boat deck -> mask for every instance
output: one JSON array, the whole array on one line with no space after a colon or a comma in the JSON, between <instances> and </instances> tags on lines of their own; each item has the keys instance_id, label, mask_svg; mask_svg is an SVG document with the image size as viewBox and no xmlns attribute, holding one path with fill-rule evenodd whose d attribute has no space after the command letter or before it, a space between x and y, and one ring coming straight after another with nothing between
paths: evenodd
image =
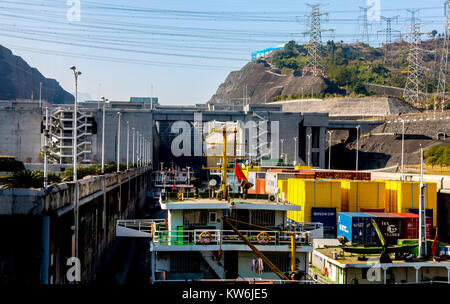
<instances>
[{"instance_id":1,"label":"boat deck","mask_svg":"<svg viewBox=\"0 0 450 304\"><path fill-rule=\"evenodd\" d=\"M212 198L200 198L196 199L192 198L188 198L181 200L171 200L161 203L161 208L164 209L227 209L234 208L238 209L273 210L281 210L288 211L286 210L300 211L302 207L288 203L271 202L266 199L258 199L250 198L246 199L238 198L231 199L231 203L225 200L219 200Z\"/></svg>"},{"instance_id":2,"label":"boat deck","mask_svg":"<svg viewBox=\"0 0 450 304\"><path fill-rule=\"evenodd\" d=\"M358 257L363 256L360 254L355 254L344 252L341 248L337 247L330 247L326 248L314 249L314 251L322 254L331 259L333 258L333 253L335 250L338 254L338 257L335 261L342 265L351 264L361 264L366 265L372 263L376 263L376 260L380 258L380 254L365 254L365 256L368 260L364 261L358 260ZM443 261L437 262L431 259L423 260L419 263L427 262L440 265L444 267L446 266L450 266L450 259L445 260ZM416 263L418 262L413 262L402 260L396 260L392 257L395 255L391 255L393 264L406 264ZM339 257L339 254L343 253L344 255L343 257Z\"/></svg>"}]
</instances>

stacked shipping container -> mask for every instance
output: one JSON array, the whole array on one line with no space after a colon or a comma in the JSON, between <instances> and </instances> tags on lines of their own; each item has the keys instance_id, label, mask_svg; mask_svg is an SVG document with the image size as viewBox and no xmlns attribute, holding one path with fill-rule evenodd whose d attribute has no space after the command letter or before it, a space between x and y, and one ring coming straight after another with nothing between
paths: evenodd
<instances>
[{"instance_id":1,"label":"stacked shipping container","mask_svg":"<svg viewBox=\"0 0 450 304\"><path fill-rule=\"evenodd\" d=\"M314 174L312 173L299 173L273 172L269 172L269 170L266 174L265 188L267 193L270 194L276 194L276 187L280 188L280 194L282 189L278 186L278 182L283 180L287 181L290 178L312 179L314 179Z\"/></svg>"},{"instance_id":2,"label":"stacked shipping container","mask_svg":"<svg viewBox=\"0 0 450 304\"><path fill-rule=\"evenodd\" d=\"M386 204L387 208L386 209L387 212L402 213L408 213L410 209L419 209L420 187L420 182L400 181L385 181L386 185L386 198L388 202ZM432 221L433 219L433 226L436 226L437 218L437 183L424 183L425 201L425 209L433 209Z\"/></svg>"},{"instance_id":3,"label":"stacked shipping container","mask_svg":"<svg viewBox=\"0 0 450 304\"><path fill-rule=\"evenodd\" d=\"M371 224L371 221L374 216L365 213L357 212L342 212L338 213L337 236L341 236L345 237L353 244L375 244L378 238L375 230Z\"/></svg>"},{"instance_id":4,"label":"stacked shipping container","mask_svg":"<svg viewBox=\"0 0 450 304\"><path fill-rule=\"evenodd\" d=\"M394 214L396 213L370 212L366 213L360 212L338 212L337 235L340 236L344 236L351 242L355 244L369 244L380 243L379 239L372 225L370 225L373 218L375 220L387 244L397 244L400 239L418 239L419 221L418 215L408 213ZM426 217L426 239L432 239L431 222L431 217Z\"/></svg>"},{"instance_id":5,"label":"stacked shipping container","mask_svg":"<svg viewBox=\"0 0 450 304\"><path fill-rule=\"evenodd\" d=\"M342 211L355 212L361 212L360 208L371 209L385 209L385 186L384 182L376 181L364 181L342 180L341 183L341 200L342 204L341 207Z\"/></svg>"},{"instance_id":6,"label":"stacked shipping container","mask_svg":"<svg viewBox=\"0 0 450 304\"><path fill-rule=\"evenodd\" d=\"M344 171L336 171L328 170L326 171L313 171L315 172L315 176L316 178L325 179L338 179L357 180L363 180L370 181L371 179L371 173L367 172Z\"/></svg>"},{"instance_id":7,"label":"stacked shipping container","mask_svg":"<svg viewBox=\"0 0 450 304\"><path fill-rule=\"evenodd\" d=\"M375 213L365 213L375 217L375 220L387 244L397 244L398 239L402 238L403 234L402 228L405 218L393 213L384 213L379 212Z\"/></svg>"},{"instance_id":8,"label":"stacked shipping container","mask_svg":"<svg viewBox=\"0 0 450 304\"><path fill-rule=\"evenodd\" d=\"M398 215L404 218L404 220L402 226L402 239L418 239L419 235L419 217L417 214L409 213L399 213ZM431 232L432 226L432 221L431 217L426 217L426 236L427 240L432 238Z\"/></svg>"},{"instance_id":9,"label":"stacked shipping container","mask_svg":"<svg viewBox=\"0 0 450 304\"><path fill-rule=\"evenodd\" d=\"M275 194L278 188L280 189L279 196L284 198L291 203L303 207L299 212L288 211L288 218L297 222L321 222L328 227L326 233L332 234L333 228L331 221L332 216L325 219L324 214L336 214L340 212L350 212L359 216L354 216L356 221L365 215L376 219L388 242L392 243L398 238L406 239L417 238L418 216L410 213L417 213L419 202L419 182L398 181L370 181L370 173L346 171L301 171L308 168L284 169L267 169L267 172L260 172L261 168L256 167L243 170L250 182L254 184L253 188L249 189L249 193L260 194ZM431 238L431 226L436 226L436 202L437 196L436 183L425 183L425 204L427 216L427 238ZM373 230L366 233L365 238L370 241ZM388 211L397 215L387 215ZM339 219L334 228L339 227ZM397 221L401 222L400 227ZM393 232L396 228L398 232Z\"/></svg>"},{"instance_id":10,"label":"stacked shipping container","mask_svg":"<svg viewBox=\"0 0 450 304\"><path fill-rule=\"evenodd\" d=\"M336 208L337 212L341 212L341 186L339 181L328 180L328 181L321 180L301 179L288 179L288 190L289 188L287 199L290 203L301 206L301 211L288 211L288 218L297 222L311 222L311 208L321 207L324 208Z\"/></svg>"}]
</instances>

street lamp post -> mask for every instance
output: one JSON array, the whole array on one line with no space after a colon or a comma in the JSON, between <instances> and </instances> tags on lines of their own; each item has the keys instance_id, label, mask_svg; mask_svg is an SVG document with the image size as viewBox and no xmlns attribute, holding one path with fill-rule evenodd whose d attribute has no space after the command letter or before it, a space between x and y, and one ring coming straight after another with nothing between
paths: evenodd
<instances>
[{"instance_id":1,"label":"street lamp post","mask_svg":"<svg viewBox=\"0 0 450 304\"><path fill-rule=\"evenodd\" d=\"M297 165L297 141L298 137L294 137L294 143L295 159L295 165Z\"/></svg>"},{"instance_id":2,"label":"street lamp post","mask_svg":"<svg viewBox=\"0 0 450 304\"><path fill-rule=\"evenodd\" d=\"M118 123L117 140L117 172L120 172L120 127L121 113L119 112L117 113L118 117Z\"/></svg>"},{"instance_id":3,"label":"street lamp post","mask_svg":"<svg viewBox=\"0 0 450 304\"><path fill-rule=\"evenodd\" d=\"M357 131L357 140L356 155L356 171L358 171L358 161L359 145L359 133L360 125L359 125L356 127Z\"/></svg>"},{"instance_id":4,"label":"street lamp post","mask_svg":"<svg viewBox=\"0 0 450 304\"><path fill-rule=\"evenodd\" d=\"M76 66L71 66L70 69L74 71L75 85L75 93L74 110L74 114L73 121L74 119L73 128L73 181L75 185L74 198L74 204L75 238L75 257L78 257L78 239L79 229L78 225L79 217L78 194L77 168L77 128L78 130L77 121L78 117L77 116L78 109L77 102L77 98L78 78L81 74L81 72L76 70Z\"/></svg>"},{"instance_id":5,"label":"street lamp post","mask_svg":"<svg viewBox=\"0 0 450 304\"><path fill-rule=\"evenodd\" d=\"M402 145L401 162L401 180L404 180L404 134L405 130L404 129L404 124L405 122L406 121L402 120Z\"/></svg>"},{"instance_id":6,"label":"street lamp post","mask_svg":"<svg viewBox=\"0 0 450 304\"><path fill-rule=\"evenodd\" d=\"M135 165L135 134L136 132L134 126L132 129L132 162L134 168Z\"/></svg>"},{"instance_id":7,"label":"street lamp post","mask_svg":"<svg viewBox=\"0 0 450 304\"><path fill-rule=\"evenodd\" d=\"M136 154L136 167L139 167L139 157L140 159L139 150L139 140L140 136L139 131L136 131L136 152L135 150Z\"/></svg>"},{"instance_id":8,"label":"street lamp post","mask_svg":"<svg viewBox=\"0 0 450 304\"><path fill-rule=\"evenodd\" d=\"M327 131L329 135L329 171L331 168L331 148L332 144L331 139L333 131Z\"/></svg>"},{"instance_id":9,"label":"street lamp post","mask_svg":"<svg viewBox=\"0 0 450 304\"><path fill-rule=\"evenodd\" d=\"M147 141L145 137L143 140L143 165L145 168L146 164L146 147Z\"/></svg>"},{"instance_id":10,"label":"street lamp post","mask_svg":"<svg viewBox=\"0 0 450 304\"><path fill-rule=\"evenodd\" d=\"M146 143L146 166L150 165L149 164L149 142L147 138Z\"/></svg>"},{"instance_id":11,"label":"street lamp post","mask_svg":"<svg viewBox=\"0 0 450 304\"><path fill-rule=\"evenodd\" d=\"M141 167L142 167L142 133L140 133L138 141L138 166Z\"/></svg>"},{"instance_id":12,"label":"street lamp post","mask_svg":"<svg viewBox=\"0 0 450 304\"><path fill-rule=\"evenodd\" d=\"M45 109L46 116L45 114L46 120L44 134L44 150L43 148L44 156L44 187L45 189L48 185L48 142L49 132L48 128L49 122L49 110L47 106Z\"/></svg>"},{"instance_id":13,"label":"street lamp post","mask_svg":"<svg viewBox=\"0 0 450 304\"><path fill-rule=\"evenodd\" d=\"M127 121L127 145L126 162L126 167L128 171L129 168L129 121Z\"/></svg>"},{"instance_id":14,"label":"street lamp post","mask_svg":"<svg viewBox=\"0 0 450 304\"><path fill-rule=\"evenodd\" d=\"M152 165L151 152L151 143L149 140L148 147L148 166L150 167Z\"/></svg>"},{"instance_id":15,"label":"street lamp post","mask_svg":"<svg viewBox=\"0 0 450 304\"><path fill-rule=\"evenodd\" d=\"M308 140L308 154L307 159L308 157L307 163L308 161L308 166L311 166L311 140L312 134L307 134Z\"/></svg>"},{"instance_id":16,"label":"street lamp post","mask_svg":"<svg viewBox=\"0 0 450 304\"><path fill-rule=\"evenodd\" d=\"M141 167L145 166L145 152L144 150L145 140L144 136L141 136L141 156L142 154L141 161Z\"/></svg>"},{"instance_id":17,"label":"street lamp post","mask_svg":"<svg viewBox=\"0 0 450 304\"><path fill-rule=\"evenodd\" d=\"M105 113L106 103L109 100L102 96L101 98L103 101L103 107L102 126L102 158L101 171L103 175L104 173L104 163L105 163L104 159L105 149L104 150L105 142Z\"/></svg>"}]
</instances>

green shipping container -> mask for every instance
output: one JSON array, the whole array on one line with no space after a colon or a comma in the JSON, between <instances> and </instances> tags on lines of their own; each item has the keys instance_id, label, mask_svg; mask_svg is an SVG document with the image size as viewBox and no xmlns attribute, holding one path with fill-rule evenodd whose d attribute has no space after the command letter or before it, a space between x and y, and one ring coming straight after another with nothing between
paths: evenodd
<instances>
[{"instance_id":1,"label":"green shipping container","mask_svg":"<svg viewBox=\"0 0 450 304\"><path fill-rule=\"evenodd\" d=\"M405 244L418 244L418 240L412 239L399 239L396 243L400 245ZM431 248L433 243L433 240L427 240L427 254L430 254L432 250ZM415 255L416 257L418 254L418 249L419 247L417 246L409 251L409 253L411 253ZM439 247L439 242L436 243L438 243L436 247L437 247L437 251Z\"/></svg>"}]
</instances>

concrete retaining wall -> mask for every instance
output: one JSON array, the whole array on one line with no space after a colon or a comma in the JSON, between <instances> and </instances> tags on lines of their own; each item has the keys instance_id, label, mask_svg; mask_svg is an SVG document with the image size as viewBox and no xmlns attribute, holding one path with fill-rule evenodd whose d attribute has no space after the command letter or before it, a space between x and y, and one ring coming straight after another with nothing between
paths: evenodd
<instances>
[{"instance_id":1,"label":"concrete retaining wall","mask_svg":"<svg viewBox=\"0 0 450 304\"><path fill-rule=\"evenodd\" d=\"M75 186L73 182L52 185L46 189L0 189L0 239L2 243L0 250L0 283L67 283L66 273L69 268L66 264L68 258L74 256L73 238L74 232L72 228L75 222L73 201ZM115 238L115 223L118 218L134 218L145 206L147 199L146 195L150 181L150 171L145 167L124 172L86 178L79 181L80 204L79 209L79 250L78 257L81 263L81 274L82 282L86 283L95 279L96 272L106 259L106 254ZM45 261L54 260L54 265L45 264Z\"/></svg>"}]
</instances>

